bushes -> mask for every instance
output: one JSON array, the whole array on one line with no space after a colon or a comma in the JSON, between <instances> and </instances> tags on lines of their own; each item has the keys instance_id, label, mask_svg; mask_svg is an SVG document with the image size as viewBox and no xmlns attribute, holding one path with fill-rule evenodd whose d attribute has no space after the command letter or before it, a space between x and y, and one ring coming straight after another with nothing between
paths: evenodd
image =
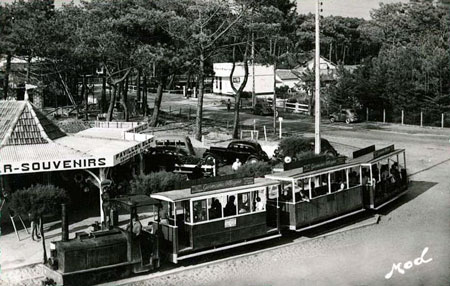
<instances>
[{"instance_id":1,"label":"bushes","mask_svg":"<svg viewBox=\"0 0 450 286\"><path fill-rule=\"evenodd\" d=\"M41 217L44 215L54 215L59 213L61 203L67 203L69 200L66 191L53 185L44 185L39 184L29 187L31 188L19 190L13 193L11 197L11 209L23 217L28 217L28 215L36 217Z\"/></svg>"},{"instance_id":2,"label":"bushes","mask_svg":"<svg viewBox=\"0 0 450 286\"><path fill-rule=\"evenodd\" d=\"M295 136L291 137L283 138L279 144L279 149L282 152L283 156L296 157L297 157L297 154L304 156L307 156L303 153L311 153L307 151L313 150L312 146L311 145L311 141L302 137Z\"/></svg>"},{"instance_id":3,"label":"bushes","mask_svg":"<svg viewBox=\"0 0 450 286\"><path fill-rule=\"evenodd\" d=\"M246 177L261 177L272 172L272 169L270 164L266 162L258 162L254 163L247 163L242 166L238 171L239 174L241 174Z\"/></svg>"},{"instance_id":4,"label":"bushes","mask_svg":"<svg viewBox=\"0 0 450 286\"><path fill-rule=\"evenodd\" d=\"M162 171L143 175L135 176L133 180L130 182L131 186L131 190L133 194L143 194L148 195L154 193L167 191L172 190L186 181L186 177L182 175L172 173L170 172Z\"/></svg>"}]
</instances>

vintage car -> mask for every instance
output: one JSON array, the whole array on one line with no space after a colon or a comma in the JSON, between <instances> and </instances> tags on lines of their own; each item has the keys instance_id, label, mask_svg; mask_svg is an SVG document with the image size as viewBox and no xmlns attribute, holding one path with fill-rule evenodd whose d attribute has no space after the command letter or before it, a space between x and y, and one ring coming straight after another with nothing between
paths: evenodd
<instances>
[{"instance_id":1,"label":"vintage car","mask_svg":"<svg viewBox=\"0 0 450 286\"><path fill-rule=\"evenodd\" d=\"M269 160L267 153L263 151L259 143L254 141L246 140L236 140L229 143L228 147L216 147L212 146L210 149L206 150L203 156L207 161L215 160L216 164L231 164L237 159L244 163L248 162L267 161Z\"/></svg>"},{"instance_id":2,"label":"vintage car","mask_svg":"<svg viewBox=\"0 0 450 286\"><path fill-rule=\"evenodd\" d=\"M341 109L340 111L330 114L329 119L331 123L339 121L344 122L345 122L348 124L353 123L358 121L358 117L356 113L353 109Z\"/></svg>"}]
</instances>

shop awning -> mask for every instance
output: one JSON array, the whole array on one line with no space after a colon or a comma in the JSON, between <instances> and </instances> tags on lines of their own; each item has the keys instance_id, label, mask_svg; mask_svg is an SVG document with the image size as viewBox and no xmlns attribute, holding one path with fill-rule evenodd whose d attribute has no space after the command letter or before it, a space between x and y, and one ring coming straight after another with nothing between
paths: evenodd
<instances>
[{"instance_id":1,"label":"shop awning","mask_svg":"<svg viewBox=\"0 0 450 286\"><path fill-rule=\"evenodd\" d=\"M125 162L149 147L154 137L150 135L128 136L134 130L125 124L112 124L107 127L101 127L93 128L71 135L65 133L51 121L44 116L41 112L28 101L0 101L0 175L55 171L112 167Z\"/></svg>"}]
</instances>

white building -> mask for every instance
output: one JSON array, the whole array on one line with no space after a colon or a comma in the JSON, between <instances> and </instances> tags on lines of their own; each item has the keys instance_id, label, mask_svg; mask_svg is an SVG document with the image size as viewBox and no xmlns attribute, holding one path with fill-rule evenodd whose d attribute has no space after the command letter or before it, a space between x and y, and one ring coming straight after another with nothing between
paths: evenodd
<instances>
[{"instance_id":1,"label":"white building","mask_svg":"<svg viewBox=\"0 0 450 286\"><path fill-rule=\"evenodd\" d=\"M277 88L284 86L288 86L290 90L291 89L295 89L297 88L296 86L300 81L299 77L295 74L289 69L277 69L276 72L277 75L276 80L277 80L276 84Z\"/></svg>"},{"instance_id":2,"label":"white building","mask_svg":"<svg viewBox=\"0 0 450 286\"><path fill-rule=\"evenodd\" d=\"M214 63L213 67L214 69L215 75L213 83L213 93L231 95L235 94L230 83L230 76L232 68L232 63ZM274 69L273 65L265 65L255 64L255 94L273 94L274 88ZM244 81L244 63L236 63L235 69L233 75L233 82L237 90ZM253 78L252 65L249 63L249 73L247 82L244 91L248 92L252 92L253 84Z\"/></svg>"}]
</instances>

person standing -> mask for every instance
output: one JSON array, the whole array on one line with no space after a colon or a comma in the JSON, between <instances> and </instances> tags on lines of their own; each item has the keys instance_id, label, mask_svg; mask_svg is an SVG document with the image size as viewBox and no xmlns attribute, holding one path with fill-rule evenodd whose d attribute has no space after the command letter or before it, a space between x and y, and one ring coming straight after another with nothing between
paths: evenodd
<instances>
[{"instance_id":1,"label":"person standing","mask_svg":"<svg viewBox=\"0 0 450 286\"><path fill-rule=\"evenodd\" d=\"M101 185L103 192L101 196L102 200L102 208L104 219L104 227L108 227L110 223L110 198L110 193L112 182L111 180L105 180L101 182Z\"/></svg>"},{"instance_id":2,"label":"person standing","mask_svg":"<svg viewBox=\"0 0 450 286\"><path fill-rule=\"evenodd\" d=\"M232 165L232 170L236 172L241 166L242 165L239 159L240 158L236 158L236 160Z\"/></svg>"},{"instance_id":3,"label":"person standing","mask_svg":"<svg viewBox=\"0 0 450 286\"><path fill-rule=\"evenodd\" d=\"M230 112L231 108L231 101L232 100L228 99L226 104L227 106L227 112Z\"/></svg>"},{"instance_id":4,"label":"person standing","mask_svg":"<svg viewBox=\"0 0 450 286\"><path fill-rule=\"evenodd\" d=\"M32 232L31 236L33 241L40 241L41 238L40 233L40 225L41 221L40 220L35 214L31 213L30 212L29 216L31 223L31 228Z\"/></svg>"}]
</instances>

